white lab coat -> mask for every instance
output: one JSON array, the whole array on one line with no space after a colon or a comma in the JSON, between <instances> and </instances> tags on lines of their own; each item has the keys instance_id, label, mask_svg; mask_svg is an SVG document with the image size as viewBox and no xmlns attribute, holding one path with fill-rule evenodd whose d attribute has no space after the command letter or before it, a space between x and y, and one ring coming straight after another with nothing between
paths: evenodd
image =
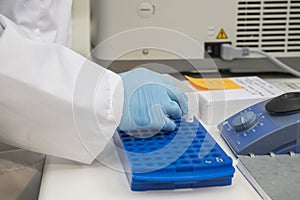
<instances>
[{"instance_id":1,"label":"white lab coat","mask_svg":"<svg viewBox=\"0 0 300 200\"><path fill-rule=\"evenodd\" d=\"M0 13L10 19L17 24L19 29L23 31L27 38L34 40L51 43L61 44L70 48L71 44L71 16L72 0L0 0Z\"/></svg>"},{"instance_id":2,"label":"white lab coat","mask_svg":"<svg viewBox=\"0 0 300 200\"><path fill-rule=\"evenodd\" d=\"M44 153L90 164L104 148L111 137L120 120L123 102L123 89L119 76L101 67L68 49L71 44L71 10L72 0L0 0L0 195L1 199L11 200L20 199L37 199L38 195L44 159ZM43 154L32 153L32 151L38 152ZM14 146L7 146L1 142ZM16 146L23 149L15 149Z\"/></svg>"},{"instance_id":3,"label":"white lab coat","mask_svg":"<svg viewBox=\"0 0 300 200\"><path fill-rule=\"evenodd\" d=\"M69 6L70 0L25 0L0 0L0 9L7 17L0 15L0 24L3 29L0 34L0 141L7 144L33 151L52 155L90 164L104 148L114 132L120 120L123 103L123 89L119 76L90 61L60 44L68 45L70 38L69 32L64 29L63 24L70 24L70 9L65 11L65 18L53 11L62 9ZM24 9L33 10L39 6L44 6L41 2L49 4L49 14L38 20L36 15L39 11L32 13ZM8 6L15 6L12 13L4 13L8 12L3 5ZM52 23L51 17L64 21L59 24ZM34 23L41 25L36 31ZM20 22L21 26L15 24ZM52 45L51 40L56 43Z\"/></svg>"}]
</instances>

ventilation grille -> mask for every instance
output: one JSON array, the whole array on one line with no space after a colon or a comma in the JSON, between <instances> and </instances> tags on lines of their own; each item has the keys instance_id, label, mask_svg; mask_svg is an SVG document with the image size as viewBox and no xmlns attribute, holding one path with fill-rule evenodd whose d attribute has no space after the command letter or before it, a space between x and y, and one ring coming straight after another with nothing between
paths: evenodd
<instances>
[{"instance_id":1,"label":"ventilation grille","mask_svg":"<svg viewBox=\"0 0 300 200\"><path fill-rule=\"evenodd\" d=\"M237 37L236 45L239 47L247 47L260 48L267 52L286 52L284 53L293 52L300 52L300 0L238 0L237 25Z\"/></svg>"}]
</instances>

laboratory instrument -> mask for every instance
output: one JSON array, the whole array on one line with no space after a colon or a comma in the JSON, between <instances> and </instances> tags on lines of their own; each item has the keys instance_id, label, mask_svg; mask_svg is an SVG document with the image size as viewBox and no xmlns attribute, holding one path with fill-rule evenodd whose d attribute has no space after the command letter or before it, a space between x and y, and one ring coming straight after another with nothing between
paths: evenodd
<instances>
[{"instance_id":1,"label":"laboratory instrument","mask_svg":"<svg viewBox=\"0 0 300 200\"><path fill-rule=\"evenodd\" d=\"M236 155L246 155L251 154L256 155L277 154L285 154L290 152L299 153L300 141L300 92L292 92L290 93L286 93L274 98L255 104L233 115L218 125L218 129L220 130L221 134Z\"/></svg>"},{"instance_id":2,"label":"laboratory instrument","mask_svg":"<svg viewBox=\"0 0 300 200\"><path fill-rule=\"evenodd\" d=\"M99 60L114 60L116 57L113 50L121 46L125 49L130 47L131 44L142 38L148 41L153 41L153 45L145 46L136 49L132 49L123 56L118 55L118 60L123 61L138 61L142 62L147 60L170 61L173 66L181 65L180 70L188 70L188 62L184 64L178 61L183 59L192 60L197 60L196 65L199 65L201 69L206 70L212 69L205 61L208 53L213 58L217 66L223 69L228 69L234 72L247 72L284 71L260 55L252 54L244 58L229 62L224 62L220 57L221 49L221 45L225 43L230 44L235 47L246 47L259 49L275 57L277 57L286 64L294 68L298 67L299 60L300 44L299 1L248 0L230 0L224 1L212 0L208 1L190 0L188 3L181 0L168 0L162 1L146 0L142 1L138 0L123 1L113 0L91 0L91 8L92 46L95 47L108 39L126 31L136 29L143 29L147 27L151 27L162 28L176 31L185 37L190 39L205 50L196 54L192 53L185 58L168 51L162 51L162 49L152 48L156 41L169 41L173 44L181 47L185 45L187 40L174 40L171 33L164 36L161 34L154 34L134 35L135 40L115 43L110 46L112 51L107 50L104 55L95 51L94 57Z\"/></svg>"}]
</instances>

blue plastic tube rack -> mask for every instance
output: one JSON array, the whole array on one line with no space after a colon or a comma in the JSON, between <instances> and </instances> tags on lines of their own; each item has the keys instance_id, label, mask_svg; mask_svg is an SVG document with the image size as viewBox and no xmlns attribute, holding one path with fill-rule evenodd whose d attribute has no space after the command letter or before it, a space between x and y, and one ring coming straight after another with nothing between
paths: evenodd
<instances>
[{"instance_id":1,"label":"blue plastic tube rack","mask_svg":"<svg viewBox=\"0 0 300 200\"><path fill-rule=\"evenodd\" d=\"M232 164L232 160L221 148L196 118L189 122L185 121L184 118L175 120L177 127L173 132L154 132L150 130L143 130L127 132L120 130L114 134L114 139L123 168L126 173L129 184L133 191L158 190L169 189L190 188L194 188L212 186L225 186L231 184L233 175L235 170Z\"/></svg>"}]
</instances>

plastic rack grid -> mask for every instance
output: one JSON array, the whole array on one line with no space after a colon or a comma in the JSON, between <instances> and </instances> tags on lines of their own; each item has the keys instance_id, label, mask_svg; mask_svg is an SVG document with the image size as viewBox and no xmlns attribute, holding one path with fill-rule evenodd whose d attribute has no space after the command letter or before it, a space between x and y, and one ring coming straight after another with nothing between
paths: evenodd
<instances>
[{"instance_id":1,"label":"plastic rack grid","mask_svg":"<svg viewBox=\"0 0 300 200\"><path fill-rule=\"evenodd\" d=\"M194 188L212 186L223 186L231 184L233 175L235 170L232 164L232 160L220 147L195 117L191 122L186 122L183 118L175 120L177 127L173 132L159 132L156 134L148 130L132 131L128 134L121 130L114 134L114 141L117 147L119 156L121 160L124 171L125 170L129 184L134 191L188 188Z\"/></svg>"}]
</instances>

